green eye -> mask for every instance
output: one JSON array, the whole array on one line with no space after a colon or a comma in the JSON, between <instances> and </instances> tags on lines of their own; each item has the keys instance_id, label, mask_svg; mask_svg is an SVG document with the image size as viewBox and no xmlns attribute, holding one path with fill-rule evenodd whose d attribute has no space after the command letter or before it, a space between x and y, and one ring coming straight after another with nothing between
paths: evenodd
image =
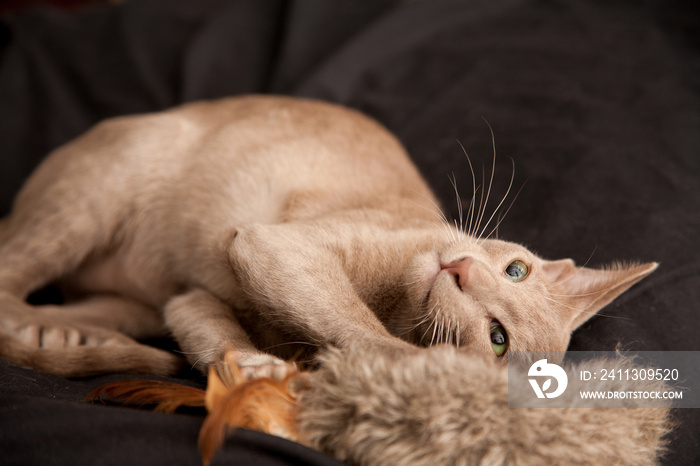
<instances>
[{"instance_id":1,"label":"green eye","mask_svg":"<svg viewBox=\"0 0 700 466\"><path fill-rule=\"evenodd\" d=\"M506 353L508 346L507 334L504 328L501 325L493 324L490 330L490 338L493 350L499 358Z\"/></svg>"},{"instance_id":2,"label":"green eye","mask_svg":"<svg viewBox=\"0 0 700 466\"><path fill-rule=\"evenodd\" d=\"M529 273L528 266L524 262L519 260L515 260L509 264L505 270L505 274L508 278L514 282L518 282L526 278Z\"/></svg>"}]
</instances>

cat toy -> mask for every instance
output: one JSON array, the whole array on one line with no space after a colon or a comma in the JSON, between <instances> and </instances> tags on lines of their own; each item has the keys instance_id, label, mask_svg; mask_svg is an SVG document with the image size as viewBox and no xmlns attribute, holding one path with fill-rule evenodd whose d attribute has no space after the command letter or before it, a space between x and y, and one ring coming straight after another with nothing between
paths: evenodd
<instances>
[{"instance_id":1,"label":"cat toy","mask_svg":"<svg viewBox=\"0 0 700 466\"><path fill-rule=\"evenodd\" d=\"M665 437L672 429L669 404L661 400L653 407L632 403L626 408L550 409L508 407L508 369L494 360L449 346L437 346L391 356L378 351L356 349L342 352L334 349L325 351L316 370L301 371L290 365L287 375L281 380L265 377L249 380L242 376L237 364L237 351L228 352L221 363L210 369L206 390L156 380L130 380L112 383L99 388L86 398L92 402L109 400L127 405L148 406L157 411L171 413L182 407L206 407L208 413L199 434L199 446L204 466L208 465L232 429L249 428L286 438L324 452L342 461L355 465L516 464L611 464L625 465L655 464L664 451ZM635 389L660 390L663 382L639 381ZM619 367L630 367L631 361L623 359L614 363ZM566 370L573 375L578 368L571 367Z\"/></svg>"}]
</instances>

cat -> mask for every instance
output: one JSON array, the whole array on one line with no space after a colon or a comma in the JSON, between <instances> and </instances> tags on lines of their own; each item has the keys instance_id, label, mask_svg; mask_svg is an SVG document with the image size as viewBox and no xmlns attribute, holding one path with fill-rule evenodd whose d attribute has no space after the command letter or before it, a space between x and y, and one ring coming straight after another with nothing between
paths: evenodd
<instances>
[{"instance_id":1,"label":"cat","mask_svg":"<svg viewBox=\"0 0 700 466\"><path fill-rule=\"evenodd\" d=\"M355 111L329 103L288 97L246 96L190 104L159 113L115 118L101 123L76 140L54 151L35 171L19 192L9 216L0 221L0 356L14 363L68 377L123 371L170 375L181 368L180 356L138 342L146 338L172 335L191 365L205 371L228 350L238 350L245 377L284 376L288 366L282 362L301 347L378 348L388 354L447 342L507 362L510 350L564 351L575 328L657 267L656 263L616 265L600 270L576 266L571 259L546 260L515 243L489 238L484 209L470 208L463 228L446 222L436 199L398 140L375 121ZM64 305L29 306L26 296L50 283L58 283L67 299Z\"/></svg>"}]
</instances>

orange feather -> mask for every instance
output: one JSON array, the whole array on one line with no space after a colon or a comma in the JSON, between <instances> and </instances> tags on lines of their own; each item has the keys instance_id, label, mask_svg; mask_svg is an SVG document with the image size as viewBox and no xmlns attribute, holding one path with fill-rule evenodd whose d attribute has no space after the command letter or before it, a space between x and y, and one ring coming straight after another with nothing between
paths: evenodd
<instances>
[{"instance_id":1,"label":"orange feather","mask_svg":"<svg viewBox=\"0 0 700 466\"><path fill-rule=\"evenodd\" d=\"M95 402L107 400L124 405L140 407L152 406L153 411L171 413L182 407L204 407L206 394L204 390L199 389L175 383L152 380L138 380L126 380L113 382L102 386L93 391L85 398L85 402Z\"/></svg>"},{"instance_id":2,"label":"orange feather","mask_svg":"<svg viewBox=\"0 0 700 466\"><path fill-rule=\"evenodd\" d=\"M299 442L300 438L295 419L296 401L306 382L306 374L292 369L282 381L267 377L248 380L242 376L237 364L238 352L231 351L226 354L223 362L210 369L206 391L170 382L151 380L128 380L112 382L96 389L86 397L85 402L102 402L106 400L115 403L142 408L148 407L158 412L171 413L182 407L206 407L208 414L201 428L198 442L203 464L207 466L223 443L226 433L238 427L253 429Z\"/></svg>"},{"instance_id":3,"label":"orange feather","mask_svg":"<svg viewBox=\"0 0 700 466\"><path fill-rule=\"evenodd\" d=\"M206 404L209 414L205 420L199 435L199 446L204 465L208 465L214 454L221 447L227 431L240 427L257 430L296 441L300 441L295 419L296 400L298 396L297 382L303 378L299 372L293 371L281 381L268 377L263 377L247 381L241 374L236 364L224 364L210 369L206 397Z\"/></svg>"}]
</instances>

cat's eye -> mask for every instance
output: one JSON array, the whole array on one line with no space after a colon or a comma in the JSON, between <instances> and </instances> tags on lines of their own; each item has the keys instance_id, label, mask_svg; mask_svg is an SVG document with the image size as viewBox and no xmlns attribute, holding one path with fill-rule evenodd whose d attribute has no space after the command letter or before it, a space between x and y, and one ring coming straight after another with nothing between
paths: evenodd
<instances>
[{"instance_id":1,"label":"cat's eye","mask_svg":"<svg viewBox=\"0 0 700 466\"><path fill-rule=\"evenodd\" d=\"M503 356L506 352L508 347L508 343L507 334L504 328L498 323L494 322L491 326L490 331L490 338L492 347L497 356L499 357Z\"/></svg>"},{"instance_id":2,"label":"cat's eye","mask_svg":"<svg viewBox=\"0 0 700 466\"><path fill-rule=\"evenodd\" d=\"M526 278L529 273L529 269L527 265L523 261L519 260L515 260L508 265L505 270L505 274L508 278L514 282L518 282Z\"/></svg>"}]
</instances>

